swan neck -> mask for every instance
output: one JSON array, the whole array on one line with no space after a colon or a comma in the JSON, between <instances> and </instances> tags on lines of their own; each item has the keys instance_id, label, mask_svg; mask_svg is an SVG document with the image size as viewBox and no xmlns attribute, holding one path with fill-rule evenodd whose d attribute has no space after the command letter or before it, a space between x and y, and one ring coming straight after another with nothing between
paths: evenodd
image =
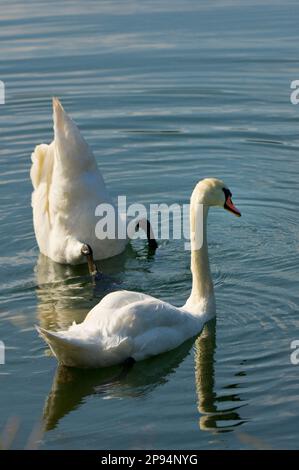
<instances>
[{"instance_id":1,"label":"swan neck","mask_svg":"<svg viewBox=\"0 0 299 470\"><path fill-rule=\"evenodd\" d=\"M214 308L214 292L208 253L207 230L207 222L209 206L197 202L197 205L191 203L190 225L191 233L191 261L192 283L192 289L191 294L187 302L188 306L196 313L203 313L203 310L211 309L211 303Z\"/></svg>"}]
</instances>

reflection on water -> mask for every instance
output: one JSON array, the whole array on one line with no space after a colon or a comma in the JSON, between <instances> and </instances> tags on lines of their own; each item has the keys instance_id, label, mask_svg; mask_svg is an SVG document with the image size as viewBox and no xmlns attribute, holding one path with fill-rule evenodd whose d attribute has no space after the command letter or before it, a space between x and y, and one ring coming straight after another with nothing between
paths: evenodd
<instances>
[{"instance_id":1,"label":"reflection on water","mask_svg":"<svg viewBox=\"0 0 299 470\"><path fill-rule=\"evenodd\" d=\"M195 344L195 378L198 401L198 409L201 415L199 422L200 429L204 431L230 431L244 422L241 418L238 412L239 408L244 405L240 403L241 400L237 393L232 393L220 395L215 393L215 358L214 358L216 346L216 318L206 325L200 337ZM235 383L226 387L228 390L237 388L238 384ZM238 406L231 406L237 401ZM223 407L226 403L229 405Z\"/></svg>"},{"instance_id":2,"label":"reflection on water","mask_svg":"<svg viewBox=\"0 0 299 470\"><path fill-rule=\"evenodd\" d=\"M46 401L43 418L45 430L53 429L64 416L79 407L88 396L95 394L99 395L106 399L112 399L128 397L134 398L144 396L151 393L157 386L165 384L181 363L188 354L194 342L194 337L177 348L177 349L135 364L131 369L127 370L122 367L117 367L94 370L83 370L58 366L53 381L52 388Z\"/></svg>"},{"instance_id":3,"label":"reflection on water","mask_svg":"<svg viewBox=\"0 0 299 470\"><path fill-rule=\"evenodd\" d=\"M58 423L62 418L82 405L88 396L98 395L105 399L134 398L148 395L157 387L165 384L170 380L172 375L187 356L194 343L194 337L176 349L164 354L136 364L128 370L121 367L117 367L95 370L83 370L58 366L53 381L52 388L46 401L43 418L45 430L50 430L56 427ZM195 380L198 408L200 413L199 426L202 431L231 431L246 421L239 415L239 410L244 404L236 393L224 393L228 390L237 388L238 384L235 383L226 387L220 394L215 392L215 382L214 357L216 345L216 321L212 320L205 327L202 333L195 341Z\"/></svg>"},{"instance_id":4,"label":"reflection on water","mask_svg":"<svg viewBox=\"0 0 299 470\"><path fill-rule=\"evenodd\" d=\"M96 303L105 295L114 289L117 284L115 280L109 276L103 276L100 282L95 284L92 282L87 269L85 265L75 266L68 266L59 264L40 254L35 268L37 283L37 288L36 292L38 301L37 306L37 315L40 325L44 328L57 330L66 328L74 321L79 322L83 321L90 308L90 300Z\"/></svg>"}]
</instances>

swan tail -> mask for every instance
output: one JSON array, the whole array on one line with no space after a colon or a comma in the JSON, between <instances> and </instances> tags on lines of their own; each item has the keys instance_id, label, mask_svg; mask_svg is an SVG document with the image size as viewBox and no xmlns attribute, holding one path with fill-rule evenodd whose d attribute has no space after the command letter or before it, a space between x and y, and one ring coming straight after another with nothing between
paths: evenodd
<instances>
[{"instance_id":1,"label":"swan tail","mask_svg":"<svg viewBox=\"0 0 299 470\"><path fill-rule=\"evenodd\" d=\"M57 359L59 363L67 366L74 367L85 367L84 364L86 361L86 356L92 356L92 351L89 350L88 346L81 340L77 338L74 338L70 335L66 336L65 333L67 332L53 332L40 327L36 326L37 331L42 338L49 346L53 354Z\"/></svg>"},{"instance_id":2,"label":"swan tail","mask_svg":"<svg viewBox=\"0 0 299 470\"><path fill-rule=\"evenodd\" d=\"M54 133L55 141L60 139L65 141L65 143L73 144L73 146L80 144L88 149L88 145L81 134L78 127L64 109L60 101L57 97L53 97L52 101L53 105L53 115Z\"/></svg>"},{"instance_id":3,"label":"swan tail","mask_svg":"<svg viewBox=\"0 0 299 470\"><path fill-rule=\"evenodd\" d=\"M119 338L112 344L103 345L100 341L97 343L91 342L89 343L79 338L73 337L70 331L64 332L53 332L40 327L36 326L38 333L48 345L60 364L71 367L86 368L105 367L121 363L131 355L132 349L132 343L129 338Z\"/></svg>"},{"instance_id":4,"label":"swan tail","mask_svg":"<svg viewBox=\"0 0 299 470\"><path fill-rule=\"evenodd\" d=\"M62 128L66 119L68 118L67 114L64 109L60 101L57 97L52 97L53 112L54 132L60 128Z\"/></svg>"},{"instance_id":5,"label":"swan tail","mask_svg":"<svg viewBox=\"0 0 299 470\"><path fill-rule=\"evenodd\" d=\"M53 111L54 137L57 157L63 166L68 168L70 165L73 170L77 167L82 171L91 165L96 166L95 158L89 146L81 134L79 129L75 123L64 109L58 98L54 97L53 100Z\"/></svg>"}]
</instances>

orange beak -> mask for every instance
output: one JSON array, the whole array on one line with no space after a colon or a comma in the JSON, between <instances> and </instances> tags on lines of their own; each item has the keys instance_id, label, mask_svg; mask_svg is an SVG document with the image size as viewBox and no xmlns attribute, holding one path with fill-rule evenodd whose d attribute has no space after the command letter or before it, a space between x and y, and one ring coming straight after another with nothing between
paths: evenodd
<instances>
[{"instance_id":1,"label":"orange beak","mask_svg":"<svg viewBox=\"0 0 299 470\"><path fill-rule=\"evenodd\" d=\"M224 205L224 208L236 215L236 216L241 217L241 213L233 203L230 196L228 196Z\"/></svg>"}]
</instances>

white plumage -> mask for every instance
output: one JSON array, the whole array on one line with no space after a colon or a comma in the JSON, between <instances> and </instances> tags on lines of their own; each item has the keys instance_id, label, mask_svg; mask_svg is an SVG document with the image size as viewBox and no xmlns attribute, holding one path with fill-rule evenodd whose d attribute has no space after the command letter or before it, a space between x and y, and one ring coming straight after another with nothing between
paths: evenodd
<instances>
[{"instance_id":1,"label":"white plumage","mask_svg":"<svg viewBox=\"0 0 299 470\"><path fill-rule=\"evenodd\" d=\"M42 144L37 146L32 155L32 165L30 174L34 190L32 196L33 219L35 233L39 248L42 253L58 263L78 264L86 261L82 255L81 250L84 243L92 247L94 258L98 260L111 257L120 253L125 249L128 239L97 239L95 232L95 226L99 219L95 215L95 208L102 203L113 204L107 190L102 176L97 166L95 158L89 146L84 139L76 125L64 110L58 99L53 98L54 139L50 145ZM124 223L118 217L115 225Z\"/></svg>"},{"instance_id":2,"label":"white plumage","mask_svg":"<svg viewBox=\"0 0 299 470\"><path fill-rule=\"evenodd\" d=\"M183 309L177 308L168 303L159 300L148 295L126 291L120 291L109 294L97 305L90 311L83 323L79 324L73 324L67 331L56 333L39 328L40 333L49 344L55 356L65 365L80 367L105 367L124 362L129 356L138 361L174 348L199 331L203 325L202 319L196 318Z\"/></svg>"}]
</instances>

